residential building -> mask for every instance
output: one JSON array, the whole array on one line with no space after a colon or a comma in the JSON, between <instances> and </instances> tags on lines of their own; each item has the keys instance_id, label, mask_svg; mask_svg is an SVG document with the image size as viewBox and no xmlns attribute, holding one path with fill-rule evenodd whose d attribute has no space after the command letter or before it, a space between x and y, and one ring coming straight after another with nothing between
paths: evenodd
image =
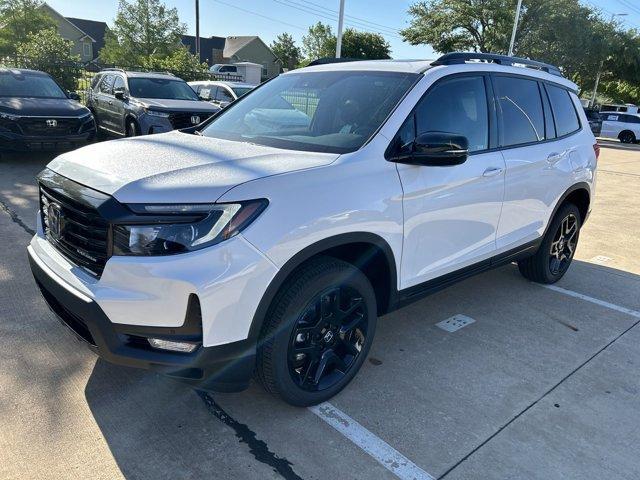
<instances>
[{"instance_id":1,"label":"residential building","mask_svg":"<svg viewBox=\"0 0 640 480\"><path fill-rule=\"evenodd\" d=\"M219 37L213 36L211 37L200 37L200 60L211 66L215 64L246 62L256 63L262 65L262 80L277 76L281 70L282 63L269 47L257 36L239 36ZM195 45L196 41L195 36L184 35L181 42L194 54L196 53Z\"/></svg>"}]
</instances>

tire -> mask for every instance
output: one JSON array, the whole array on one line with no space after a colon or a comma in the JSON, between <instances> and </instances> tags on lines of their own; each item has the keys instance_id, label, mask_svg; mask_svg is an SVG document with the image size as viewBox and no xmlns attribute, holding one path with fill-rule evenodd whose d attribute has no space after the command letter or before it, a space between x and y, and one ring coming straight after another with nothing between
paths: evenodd
<instances>
[{"instance_id":1,"label":"tire","mask_svg":"<svg viewBox=\"0 0 640 480\"><path fill-rule=\"evenodd\" d=\"M319 257L305 264L286 281L276 296L264 322L258 347L256 376L266 390L294 406L306 406L318 404L332 397L345 387L358 372L368 353L374 337L377 317L375 293L367 277L353 265L331 257Z\"/></svg>"},{"instance_id":2,"label":"tire","mask_svg":"<svg viewBox=\"0 0 640 480\"><path fill-rule=\"evenodd\" d=\"M518 262L519 271L526 278L535 282L546 284L556 283L567 271L573 258L578 241L581 225L581 217L578 209L573 203L565 203L558 211L553 219L537 252L532 256Z\"/></svg>"},{"instance_id":3,"label":"tire","mask_svg":"<svg viewBox=\"0 0 640 480\"><path fill-rule=\"evenodd\" d=\"M138 126L135 120L131 119L127 119L126 126L126 136L129 137L134 137L139 135L140 134Z\"/></svg>"},{"instance_id":4,"label":"tire","mask_svg":"<svg viewBox=\"0 0 640 480\"><path fill-rule=\"evenodd\" d=\"M619 140L623 143L631 144L636 142L636 138L634 133L630 131L624 131L619 134Z\"/></svg>"}]
</instances>

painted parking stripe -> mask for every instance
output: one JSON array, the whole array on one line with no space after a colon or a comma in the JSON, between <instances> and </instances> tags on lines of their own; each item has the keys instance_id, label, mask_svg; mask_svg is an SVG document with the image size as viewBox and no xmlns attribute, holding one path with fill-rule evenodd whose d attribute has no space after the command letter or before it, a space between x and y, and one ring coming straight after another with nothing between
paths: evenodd
<instances>
[{"instance_id":1,"label":"painted parking stripe","mask_svg":"<svg viewBox=\"0 0 640 480\"><path fill-rule=\"evenodd\" d=\"M308 409L363 450L396 476L403 480L435 480L435 478L416 465L403 455L346 414L328 402L323 403Z\"/></svg>"},{"instance_id":2,"label":"painted parking stripe","mask_svg":"<svg viewBox=\"0 0 640 480\"><path fill-rule=\"evenodd\" d=\"M553 285L540 285L540 286L566 295L599 305L640 319L640 312L605 301L579 293L577 292Z\"/></svg>"}]
</instances>

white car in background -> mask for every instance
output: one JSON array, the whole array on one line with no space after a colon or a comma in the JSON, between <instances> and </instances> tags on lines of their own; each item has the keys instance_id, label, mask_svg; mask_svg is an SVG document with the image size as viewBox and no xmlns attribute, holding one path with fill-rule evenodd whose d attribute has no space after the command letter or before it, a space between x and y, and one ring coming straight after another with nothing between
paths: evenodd
<instances>
[{"instance_id":1,"label":"white car in background","mask_svg":"<svg viewBox=\"0 0 640 480\"><path fill-rule=\"evenodd\" d=\"M601 137L618 139L623 143L636 143L640 137L640 114L634 113L620 112L612 111L610 112L599 112L602 119Z\"/></svg>"},{"instance_id":2,"label":"white car in background","mask_svg":"<svg viewBox=\"0 0 640 480\"><path fill-rule=\"evenodd\" d=\"M194 81L188 83L198 95L201 100L210 102L223 108L240 97L241 97L257 86L241 82L207 81Z\"/></svg>"}]
</instances>

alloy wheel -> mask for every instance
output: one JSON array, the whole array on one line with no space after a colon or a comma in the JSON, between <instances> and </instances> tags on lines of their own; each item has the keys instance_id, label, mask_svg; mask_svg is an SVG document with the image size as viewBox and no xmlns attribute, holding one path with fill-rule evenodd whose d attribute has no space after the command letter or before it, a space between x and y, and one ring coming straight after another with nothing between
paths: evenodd
<instances>
[{"instance_id":1,"label":"alloy wheel","mask_svg":"<svg viewBox=\"0 0 640 480\"><path fill-rule=\"evenodd\" d=\"M574 254L577 243L578 231L578 221L574 214L569 214L562 220L551 244L550 251L549 267L552 275L558 275L564 272L568 267Z\"/></svg>"},{"instance_id":2,"label":"alloy wheel","mask_svg":"<svg viewBox=\"0 0 640 480\"><path fill-rule=\"evenodd\" d=\"M361 295L353 288L341 286L326 290L311 301L297 320L290 339L288 353L289 373L296 384L301 388L308 391L319 391L332 387L341 380L354 365L364 346L367 333L368 317L366 305Z\"/></svg>"}]
</instances>

